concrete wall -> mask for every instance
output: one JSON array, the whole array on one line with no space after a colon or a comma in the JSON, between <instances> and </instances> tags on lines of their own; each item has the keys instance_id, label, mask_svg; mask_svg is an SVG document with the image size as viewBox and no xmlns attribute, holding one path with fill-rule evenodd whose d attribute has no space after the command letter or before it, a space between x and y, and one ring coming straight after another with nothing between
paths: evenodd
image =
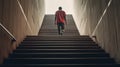
<instances>
[{"instance_id":1,"label":"concrete wall","mask_svg":"<svg viewBox=\"0 0 120 67\"><path fill-rule=\"evenodd\" d=\"M96 36L98 41L99 45L100 46L104 49L110 54L110 56L116 59L116 61L120 63L120 34L119 36L120 32L120 21L119 23L120 19L119 20L120 16L120 0L74 0L74 12L73 16L75 20L77 27L78 28L81 35L87 35L94 36L92 35Z\"/></svg>"},{"instance_id":2,"label":"concrete wall","mask_svg":"<svg viewBox=\"0 0 120 67\"><path fill-rule=\"evenodd\" d=\"M41 26L42 21L44 17L44 11L45 13L44 6L44 0L0 0L0 21L2 24L3 25L13 34L17 41L14 43L12 43L10 38L8 37L8 33L7 35L0 27L0 63L2 63L4 58L8 57L8 54L12 52L13 48L14 50L18 44L24 39L26 35L37 35Z\"/></svg>"}]
</instances>

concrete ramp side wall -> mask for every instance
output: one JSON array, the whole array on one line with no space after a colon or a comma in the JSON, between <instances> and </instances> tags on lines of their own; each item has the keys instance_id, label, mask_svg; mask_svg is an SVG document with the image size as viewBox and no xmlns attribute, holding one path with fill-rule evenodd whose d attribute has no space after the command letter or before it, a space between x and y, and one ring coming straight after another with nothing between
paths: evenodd
<instances>
[{"instance_id":1,"label":"concrete ramp side wall","mask_svg":"<svg viewBox=\"0 0 120 67\"><path fill-rule=\"evenodd\" d=\"M45 9L44 4L44 0L0 0L0 23L4 26L9 30L11 34L13 34L17 41L13 44L12 42L11 44L11 38L10 40L7 33L6 35L3 31L3 30L0 29L0 63L2 63L3 59L7 57L9 53L11 53L13 49L15 49L17 47L17 43L18 44L28 35L38 35L39 30L41 26L44 16Z\"/></svg>"},{"instance_id":2,"label":"concrete ramp side wall","mask_svg":"<svg viewBox=\"0 0 120 67\"><path fill-rule=\"evenodd\" d=\"M77 27L78 28L81 35L85 35L96 36L98 41L99 45L100 46L114 58L116 59L116 61L120 63L120 34L119 36L120 32L120 22L119 24L120 18L119 20L120 14L120 0L74 0L74 12L73 16L76 23Z\"/></svg>"}]
</instances>

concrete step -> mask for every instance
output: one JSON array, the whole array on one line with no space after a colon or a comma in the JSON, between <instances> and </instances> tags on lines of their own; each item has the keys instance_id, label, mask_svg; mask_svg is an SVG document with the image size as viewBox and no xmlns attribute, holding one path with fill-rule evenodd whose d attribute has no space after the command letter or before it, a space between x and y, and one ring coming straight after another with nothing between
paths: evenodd
<instances>
[{"instance_id":1,"label":"concrete step","mask_svg":"<svg viewBox=\"0 0 120 67\"><path fill-rule=\"evenodd\" d=\"M41 53L52 52L50 53L55 52L82 52L80 53L85 52L104 52L104 50L98 49L17 49L13 52L18 53Z\"/></svg>"},{"instance_id":2,"label":"concrete step","mask_svg":"<svg viewBox=\"0 0 120 67\"><path fill-rule=\"evenodd\" d=\"M99 64L103 64L110 63L114 63L114 60L110 58L99 58L93 57L95 58L8 58L6 62L4 63L7 64L94 64L92 63Z\"/></svg>"},{"instance_id":3,"label":"concrete step","mask_svg":"<svg viewBox=\"0 0 120 67\"><path fill-rule=\"evenodd\" d=\"M36 44L32 43L22 43L18 46L90 46L88 47L92 46L95 47L93 46L98 46L98 44L92 43L75 43L77 42L73 43L66 43L68 42L64 43L60 42L59 43L55 42L46 42L48 43L44 42L40 42L42 43L34 43Z\"/></svg>"},{"instance_id":4,"label":"concrete step","mask_svg":"<svg viewBox=\"0 0 120 67\"><path fill-rule=\"evenodd\" d=\"M75 43L76 44L77 43L82 44L86 43L84 44L95 44L95 42L91 41L74 41L76 40L72 41L74 40L69 41L65 40L67 41L63 40L54 40L56 41L52 40L43 40L39 41L24 41L20 43L23 44L40 44L45 43L46 44L53 43L54 44L59 43L63 44L66 43L70 44L71 43Z\"/></svg>"},{"instance_id":5,"label":"concrete step","mask_svg":"<svg viewBox=\"0 0 120 67\"><path fill-rule=\"evenodd\" d=\"M59 53L55 52L51 53L14 53L9 56L9 58L34 58L32 57L39 58L87 58L88 57L90 58L99 57L97 58L104 57L104 58L107 57L105 58L109 57L109 54L102 52L94 52L86 53L88 52L84 53L79 53L81 52L77 53L70 53L64 52L60 53L59 51Z\"/></svg>"},{"instance_id":6,"label":"concrete step","mask_svg":"<svg viewBox=\"0 0 120 67\"><path fill-rule=\"evenodd\" d=\"M111 64L107 63L109 64L6 64L8 65L4 64L0 65L0 67L120 67L120 64L116 64L112 63Z\"/></svg>"},{"instance_id":7,"label":"concrete step","mask_svg":"<svg viewBox=\"0 0 120 67\"><path fill-rule=\"evenodd\" d=\"M20 46L16 49L102 49L100 47L96 46Z\"/></svg>"},{"instance_id":8,"label":"concrete step","mask_svg":"<svg viewBox=\"0 0 120 67\"><path fill-rule=\"evenodd\" d=\"M30 40L34 41L47 40L56 40L54 41L58 40L62 40L60 41L65 40L72 41L70 40L75 41L94 41L89 37L81 37L71 36L73 37L68 36L64 37L65 36L37 36L39 37L34 36L32 37L27 37L23 40L26 41L32 41Z\"/></svg>"}]
</instances>

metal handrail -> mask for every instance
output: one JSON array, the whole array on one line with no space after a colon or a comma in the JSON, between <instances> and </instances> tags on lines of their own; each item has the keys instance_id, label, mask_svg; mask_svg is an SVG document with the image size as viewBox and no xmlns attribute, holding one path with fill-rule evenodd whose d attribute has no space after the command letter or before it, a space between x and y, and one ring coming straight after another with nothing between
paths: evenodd
<instances>
[{"instance_id":1,"label":"metal handrail","mask_svg":"<svg viewBox=\"0 0 120 67\"><path fill-rule=\"evenodd\" d=\"M10 38L12 41L12 42L16 41L16 39L10 32L6 27L5 29L5 25L4 27L0 21L0 26L5 32L6 33L7 33Z\"/></svg>"}]
</instances>

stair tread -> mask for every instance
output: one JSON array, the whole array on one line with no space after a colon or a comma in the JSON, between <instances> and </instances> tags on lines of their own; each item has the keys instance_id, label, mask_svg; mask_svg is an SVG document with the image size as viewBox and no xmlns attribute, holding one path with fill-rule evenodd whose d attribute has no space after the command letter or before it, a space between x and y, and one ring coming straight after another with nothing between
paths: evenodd
<instances>
[{"instance_id":1,"label":"stair tread","mask_svg":"<svg viewBox=\"0 0 120 67\"><path fill-rule=\"evenodd\" d=\"M87 58L94 57L98 57L99 58L100 57L109 58L109 54L103 53L90 53L92 54L88 53L82 53L84 54L80 53L15 53L9 56L11 57L8 58L34 58L32 57L39 58L85 58L89 57Z\"/></svg>"},{"instance_id":2,"label":"stair tread","mask_svg":"<svg viewBox=\"0 0 120 67\"><path fill-rule=\"evenodd\" d=\"M71 53L61 52L57 53L59 52L55 52L51 53L14 53L17 54L108 54L104 52L98 52L100 53L96 52L92 52L82 53Z\"/></svg>"},{"instance_id":3,"label":"stair tread","mask_svg":"<svg viewBox=\"0 0 120 67\"><path fill-rule=\"evenodd\" d=\"M36 46L32 45L34 46L19 46L22 47L99 47L97 46L79 46L81 45L73 46L69 46L71 45L65 46L67 45L63 46L59 45L57 46L53 45L55 46L44 46L38 45L40 46Z\"/></svg>"},{"instance_id":4,"label":"stair tread","mask_svg":"<svg viewBox=\"0 0 120 67\"><path fill-rule=\"evenodd\" d=\"M14 59L18 60L21 59L19 60L23 59L28 60L28 59L35 60L45 59L49 59L62 60L66 60L64 59L69 60L71 59L76 60L84 60L82 59L86 60L84 59L89 60L99 59L102 60L107 59L111 60L111 58L107 57L98 57L100 58L96 57L94 57L90 58L92 57L89 57L85 58L7 58L10 59Z\"/></svg>"},{"instance_id":5,"label":"stair tread","mask_svg":"<svg viewBox=\"0 0 120 67\"><path fill-rule=\"evenodd\" d=\"M103 66L116 67L120 67L120 64L110 63L112 64L107 63L105 64L9 64L5 65L5 64L0 65L0 67L7 67L5 66L9 67L13 67L11 66L16 67L24 67L22 66L27 67L57 67L55 66L60 67L82 67L80 66L85 67L99 67Z\"/></svg>"},{"instance_id":6,"label":"stair tread","mask_svg":"<svg viewBox=\"0 0 120 67\"><path fill-rule=\"evenodd\" d=\"M23 45L33 45L33 46L37 45L41 45L46 46L46 45L51 46L51 45L58 46L62 45L63 46L72 46L70 45L75 46L82 46L80 45L87 46L85 45L90 46L99 46L96 44L91 43L93 44L90 43L80 43L82 44L78 43L62 43L64 44L58 43L49 43L49 44L44 42L43 43L37 44L29 44L31 43L27 44L29 43L24 43L20 44L20 46Z\"/></svg>"},{"instance_id":7,"label":"stair tread","mask_svg":"<svg viewBox=\"0 0 120 67\"><path fill-rule=\"evenodd\" d=\"M100 47L94 46L88 47L90 46L20 46L16 49L102 49Z\"/></svg>"},{"instance_id":8,"label":"stair tread","mask_svg":"<svg viewBox=\"0 0 120 67\"><path fill-rule=\"evenodd\" d=\"M108 63L104 64L21 64L24 65L31 65L29 66L33 65L37 66L35 65L42 65L46 66L51 65L61 65L59 66L64 65L86 65L84 66L91 65L119 65L120 67L120 64L112 63L111 64ZM20 64L7 64L10 65L22 65ZM4 65L4 64L3 63L3 65Z\"/></svg>"},{"instance_id":9,"label":"stair tread","mask_svg":"<svg viewBox=\"0 0 120 67\"><path fill-rule=\"evenodd\" d=\"M18 50L100 50L102 49L15 49ZM104 50L102 50L102 51L103 51Z\"/></svg>"}]
</instances>

